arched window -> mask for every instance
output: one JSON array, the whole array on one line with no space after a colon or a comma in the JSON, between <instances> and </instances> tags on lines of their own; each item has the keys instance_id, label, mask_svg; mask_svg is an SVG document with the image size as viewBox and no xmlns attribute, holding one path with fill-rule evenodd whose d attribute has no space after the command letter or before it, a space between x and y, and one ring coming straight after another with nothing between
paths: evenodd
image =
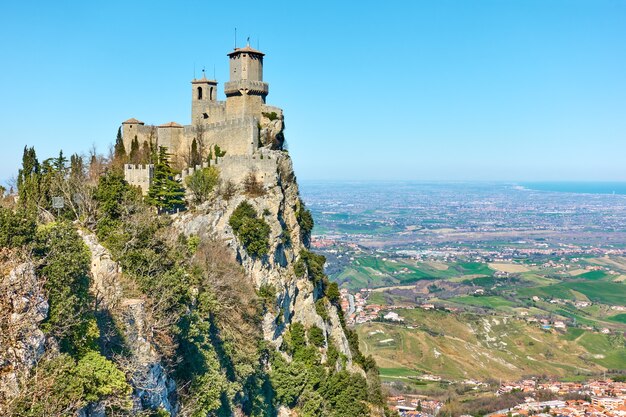
<instances>
[{"instance_id":1,"label":"arched window","mask_svg":"<svg viewBox=\"0 0 626 417\"><path fill-rule=\"evenodd\" d=\"M210 87L210 92L209 99L212 100L214 99L213 94L213 87Z\"/></svg>"},{"instance_id":2,"label":"arched window","mask_svg":"<svg viewBox=\"0 0 626 417\"><path fill-rule=\"evenodd\" d=\"M198 87L197 90L197 96L198 100L201 100L203 95L202 87Z\"/></svg>"}]
</instances>

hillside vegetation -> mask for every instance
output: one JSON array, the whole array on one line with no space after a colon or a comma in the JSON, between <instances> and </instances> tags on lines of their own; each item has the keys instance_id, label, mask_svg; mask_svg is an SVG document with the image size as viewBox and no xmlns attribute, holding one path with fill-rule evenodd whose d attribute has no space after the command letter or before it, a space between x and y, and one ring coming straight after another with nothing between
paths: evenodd
<instances>
[{"instance_id":1,"label":"hillside vegetation","mask_svg":"<svg viewBox=\"0 0 626 417\"><path fill-rule=\"evenodd\" d=\"M269 271L269 251L298 240L294 233L310 233L312 219L302 204L297 208L304 225L302 231L282 231L280 243L271 239L271 225L282 224L268 210L258 211L266 190L252 197L243 189L210 181L211 189L199 193L209 202L228 207L231 201L246 201L230 219L238 248L237 255L212 233L186 234L180 230L195 219L193 213L176 224L168 213L186 204L166 165L159 190L151 190L147 199L125 182L116 162L94 155L87 169L80 157L72 156L70 166L62 155L39 164L33 148L26 149L18 180L19 200L5 200L0 208L0 260L2 267L0 318L2 345L13 349L0 349L0 377L5 383L0 391L0 414L9 416L124 415L165 416L277 416L296 410L299 416L331 416L342 417L383 415L384 407L375 362L360 354L358 336L337 321L337 288L323 273L324 258L303 248L296 275L287 267L278 272L314 294L313 318L324 326L306 325L292 318L296 314L304 315L292 299L294 311L284 311L284 289L266 283L258 288L241 264L244 259ZM275 337L266 340L267 317L274 317ZM64 207L52 206L52 196L66 196ZM213 215L208 207L202 215Z\"/></svg>"}]
</instances>

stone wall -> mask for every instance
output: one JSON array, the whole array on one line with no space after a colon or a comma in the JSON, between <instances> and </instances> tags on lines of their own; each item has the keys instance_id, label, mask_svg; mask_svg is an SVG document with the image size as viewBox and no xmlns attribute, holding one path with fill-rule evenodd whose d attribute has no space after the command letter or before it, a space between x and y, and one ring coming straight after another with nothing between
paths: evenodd
<instances>
[{"instance_id":1,"label":"stone wall","mask_svg":"<svg viewBox=\"0 0 626 417\"><path fill-rule=\"evenodd\" d=\"M265 104L265 101L263 97L259 95L254 95L243 93L245 94L238 94L227 97L226 106L226 111L227 117L240 117L256 115L260 115Z\"/></svg>"},{"instance_id":2,"label":"stone wall","mask_svg":"<svg viewBox=\"0 0 626 417\"><path fill-rule=\"evenodd\" d=\"M277 159L273 156L262 153L258 153L254 155L249 155L225 156L221 158L214 165L220 170L220 178L224 181L231 181L236 184L242 183L250 172L256 174L256 178L266 186L275 184L277 180Z\"/></svg>"},{"instance_id":3,"label":"stone wall","mask_svg":"<svg viewBox=\"0 0 626 417\"><path fill-rule=\"evenodd\" d=\"M226 101L198 101L194 100L192 103L192 122L194 125L201 124L208 124L223 121L226 119Z\"/></svg>"},{"instance_id":4,"label":"stone wall","mask_svg":"<svg viewBox=\"0 0 626 417\"><path fill-rule=\"evenodd\" d=\"M126 154L130 154L132 142L136 136L139 142L140 150L143 145L144 141L149 143L152 141L156 141L158 133L157 131L157 127L152 125L134 124L122 124L122 136Z\"/></svg>"},{"instance_id":5,"label":"stone wall","mask_svg":"<svg viewBox=\"0 0 626 417\"><path fill-rule=\"evenodd\" d=\"M218 168L220 175L220 180L225 181L231 181L236 184L241 184L249 173L254 173L257 179L265 186L276 183L277 167L277 160L275 155L271 155L266 152L260 152L254 155L247 155L225 156L212 161L211 165ZM184 182L185 178L191 175L198 170L209 167L209 163L205 163L182 170L180 175L175 178Z\"/></svg>"},{"instance_id":6,"label":"stone wall","mask_svg":"<svg viewBox=\"0 0 626 417\"><path fill-rule=\"evenodd\" d=\"M158 127L157 142L158 146L166 147L169 153L174 157L175 163L179 159L184 158L189 152L193 137L189 138L185 136L183 127L171 127Z\"/></svg>"},{"instance_id":7,"label":"stone wall","mask_svg":"<svg viewBox=\"0 0 626 417\"><path fill-rule=\"evenodd\" d=\"M126 182L133 186L137 186L141 188L143 194L146 195L149 189L152 179L154 175L154 165L141 165L125 164L124 169L124 176Z\"/></svg>"},{"instance_id":8,"label":"stone wall","mask_svg":"<svg viewBox=\"0 0 626 417\"><path fill-rule=\"evenodd\" d=\"M259 145L259 137L258 120L253 117L245 117L236 119L230 119L222 122L206 125L203 138L206 150L214 145L218 145L221 149L226 151L226 155L230 156L237 155L252 155ZM193 137L188 140L193 140Z\"/></svg>"}]
</instances>

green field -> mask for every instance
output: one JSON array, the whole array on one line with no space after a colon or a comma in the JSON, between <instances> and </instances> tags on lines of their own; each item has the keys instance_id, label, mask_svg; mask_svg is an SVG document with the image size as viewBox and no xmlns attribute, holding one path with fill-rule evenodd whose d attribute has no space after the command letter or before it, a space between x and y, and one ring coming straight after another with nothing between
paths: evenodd
<instances>
[{"instance_id":1,"label":"green field","mask_svg":"<svg viewBox=\"0 0 626 417\"><path fill-rule=\"evenodd\" d=\"M577 276L575 277L578 278L582 278L588 280L600 280L605 278L610 275L603 271L589 271L591 272L584 273Z\"/></svg>"},{"instance_id":2,"label":"green field","mask_svg":"<svg viewBox=\"0 0 626 417\"><path fill-rule=\"evenodd\" d=\"M626 299L626 285L622 283L607 282L601 281L597 282L575 281L573 282L564 282L554 285L520 289L517 293L519 297L528 298L533 296L546 297L550 297L575 300L577 298L574 292L582 294L590 300L595 302L612 305L622 305Z\"/></svg>"},{"instance_id":3,"label":"green field","mask_svg":"<svg viewBox=\"0 0 626 417\"><path fill-rule=\"evenodd\" d=\"M449 299L448 301L461 304L496 309L502 309L514 307L516 304L501 297L497 296L471 296L462 296Z\"/></svg>"},{"instance_id":4,"label":"green field","mask_svg":"<svg viewBox=\"0 0 626 417\"><path fill-rule=\"evenodd\" d=\"M609 317L608 316L608 320L613 321L618 323L622 323L626 324L626 314L620 314Z\"/></svg>"},{"instance_id":5,"label":"green field","mask_svg":"<svg viewBox=\"0 0 626 417\"><path fill-rule=\"evenodd\" d=\"M455 314L438 311L425 311L420 309L396 310L411 327L382 323L366 323L357 327L363 354L372 354L381 368L381 375L388 378L414 377L422 373L438 375L445 379L487 378L518 379L528 375L546 375L563 378L572 378L581 373L585 374L602 372L607 369L626 369L626 352L623 335L605 335L578 329L570 329L566 332L546 331L523 321L495 316L483 316L468 314Z\"/></svg>"}]
</instances>

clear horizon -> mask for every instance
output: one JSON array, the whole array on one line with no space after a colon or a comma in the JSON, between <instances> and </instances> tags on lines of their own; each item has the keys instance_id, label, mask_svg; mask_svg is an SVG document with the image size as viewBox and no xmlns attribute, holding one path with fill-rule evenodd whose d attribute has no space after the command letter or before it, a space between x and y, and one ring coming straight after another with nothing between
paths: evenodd
<instances>
[{"instance_id":1,"label":"clear horizon","mask_svg":"<svg viewBox=\"0 0 626 417\"><path fill-rule=\"evenodd\" d=\"M317 2L313 4L274 3L274 7L258 7L257 3L241 2L237 8L224 4L147 2L61 5L47 2L10 2L0 5L0 48L4 63L0 86L4 94L0 104L1 142L5 150L0 156L0 183L17 174L24 146L35 146L40 159L55 156L61 148L65 154L86 153L93 143L104 154L113 142L120 122L132 116L154 125L172 121L188 125L190 116L190 80L204 67L210 77L214 70L221 89L229 71L226 53L233 48L235 26L240 47L250 35L252 45L266 53L265 78L270 84L268 103L285 109L287 139L297 175L302 180L413 181L477 181L522 182L549 181L626 182L626 84L625 3L606 0L593 2L575 0L514 2L433 0L390 4Z\"/></svg>"}]
</instances>

